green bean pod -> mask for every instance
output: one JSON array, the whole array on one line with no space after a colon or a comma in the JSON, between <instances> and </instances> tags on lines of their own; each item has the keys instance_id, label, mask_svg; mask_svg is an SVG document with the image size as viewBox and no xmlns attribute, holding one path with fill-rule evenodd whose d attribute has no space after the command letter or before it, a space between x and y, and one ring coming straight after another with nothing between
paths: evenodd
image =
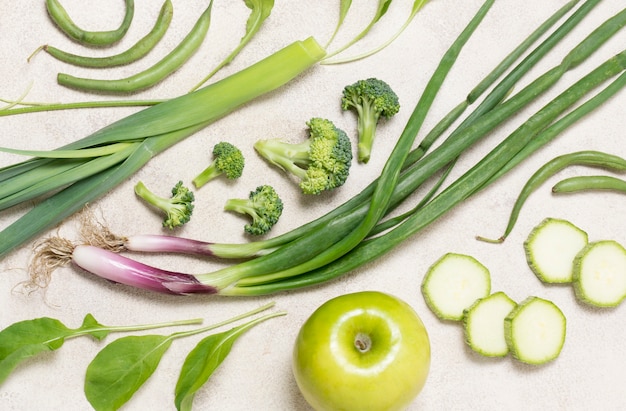
<instances>
[{"instance_id":1,"label":"green bean pod","mask_svg":"<svg viewBox=\"0 0 626 411\"><path fill-rule=\"evenodd\" d=\"M145 70L126 78L118 79L95 79L76 77L63 73L57 74L57 82L61 85L80 90L96 92L121 93L129 93L148 88L156 84L171 74L185 63L198 49L206 37L210 24L213 0L201 15L192 29L177 47L155 64Z\"/></svg>"},{"instance_id":2,"label":"green bean pod","mask_svg":"<svg viewBox=\"0 0 626 411\"><path fill-rule=\"evenodd\" d=\"M615 177L598 175L594 176L580 176L568 178L560 181L552 187L552 192L557 194L566 193L572 193L593 190L605 190L626 193L626 181Z\"/></svg>"},{"instance_id":3,"label":"green bean pod","mask_svg":"<svg viewBox=\"0 0 626 411\"><path fill-rule=\"evenodd\" d=\"M125 0L126 8L125 14L122 23L117 29L109 31L86 31L76 25L70 17L64 7L60 4L58 0L46 0L46 7L49 15L55 24L68 36L80 43L88 46L103 47L112 45L121 39L126 33L130 26L134 16L134 0Z\"/></svg>"},{"instance_id":4,"label":"green bean pod","mask_svg":"<svg viewBox=\"0 0 626 411\"><path fill-rule=\"evenodd\" d=\"M132 63L140 59L146 55L155 47L165 34L168 29L173 16L173 7L170 0L166 0L163 4L158 17L153 27L150 32L125 51L115 55L103 57L95 57L83 56L69 53L49 45L43 46L43 50L58 60L77 66L92 68L107 68L125 65Z\"/></svg>"},{"instance_id":5,"label":"green bean pod","mask_svg":"<svg viewBox=\"0 0 626 411\"><path fill-rule=\"evenodd\" d=\"M532 193L549 178L568 166L579 165L609 169L616 171L626 171L626 159L606 153L597 151L581 151L559 156L551 160L538 169L529 179L520 192L512 209L508 223L504 233L500 238L494 240L479 236L476 239L488 242L502 243L512 230L517 220L522 207L525 202L530 195Z\"/></svg>"}]
</instances>

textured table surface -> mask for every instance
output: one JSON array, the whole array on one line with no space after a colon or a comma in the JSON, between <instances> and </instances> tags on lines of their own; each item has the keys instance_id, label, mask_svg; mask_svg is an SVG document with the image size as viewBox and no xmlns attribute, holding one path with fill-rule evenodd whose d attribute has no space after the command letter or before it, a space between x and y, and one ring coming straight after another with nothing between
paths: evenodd
<instances>
[{"instance_id":1,"label":"textured table surface","mask_svg":"<svg viewBox=\"0 0 626 411\"><path fill-rule=\"evenodd\" d=\"M195 397L195 409L236 410L309 410L291 375L291 350L299 327L318 305L337 295L364 290L380 290L401 297L413 306L427 326L432 346L432 364L427 385L409 409L416 410L616 410L626 408L624 330L625 308L596 310L578 303L570 286L547 286L539 282L526 265L522 243L531 229L545 217L565 218L587 231L590 240L613 239L626 244L623 194L589 193L556 197L549 192L552 184L567 176L595 173L582 167L570 167L545 183L526 203L515 229L505 243L497 245L475 241L475 235L498 236L504 228L512 205L523 184L538 167L558 155L589 148L626 156L624 141L626 94L623 90L597 111L586 117L514 170L378 260L326 285L258 298L231 298L206 296L172 297L108 283L70 266L58 269L47 289L28 295L20 292L34 243L26 244L0 261L0 329L20 320L49 316L76 328L88 312L105 324L139 324L200 317L207 323L220 321L271 301L289 314L258 326L238 340L228 358ZM227 197L242 197L259 184L272 183L284 198L285 212L272 233L282 233L325 213L360 191L379 174L438 60L478 8L481 0L430 0L401 37L382 53L349 65L317 66L283 88L249 104L161 154L116 189L92 204L113 231L120 234L161 233L160 216L139 201L132 190L138 180L157 190L168 190L178 179L188 182L209 162L211 146L221 139L230 141L241 147L248 161L243 177L235 182L216 181L197 191L196 209L191 222L176 234L204 240L232 242L248 241L241 231L245 218L221 210ZM428 267L446 251L471 254L491 270L493 291L502 290L518 302L533 294L554 301L567 316L567 339L560 358L544 366L528 366L510 358L492 359L480 357L465 345L461 326L440 321L429 311L420 292L420 283ZM149 66L179 43L208 2L203 0L173 0L174 18L165 38L147 57L132 65L99 72L65 65L40 52L28 64L27 57L41 44L51 44L69 51L102 55L125 50L151 28L162 2L137 0L134 20L124 40L107 50L87 50L66 38L48 18L43 1L0 2L0 98L16 99L31 87L25 101L68 102L111 98L68 90L56 84L57 72L110 78L124 77ZM341 112L339 100L344 85L373 75L387 81L398 92L403 108L396 117L380 124L370 164L354 164L347 184L332 194L304 198L291 180L257 156L251 144L261 138L278 137L297 141L304 138L306 120L316 116L329 118L354 137L356 131L354 114ZM424 124L427 131L516 45L565 1L499 0L459 57ZM120 335L111 335L101 343L86 338L70 340L61 349L22 363L0 387L0 410L90 410L83 392L84 370L100 348ZM292 41L312 36L324 43L334 28L340 3L335 0L303 1L277 1L272 14L255 38L234 61L215 76L216 80L247 66ZM105 108L32 114L0 118L0 146L49 150L78 139L138 110ZM156 86L131 97L144 99L174 97L187 91L234 47L243 34L248 12L244 2L215 0L211 29L200 50L181 69ZM123 408L129 410L173 410L174 386L184 358L200 337L175 341L155 373ZM68 12L80 26L103 31L119 24L123 13L122 1L63 0ZM624 1L608 0L601 3L532 73L533 77L553 66L576 44L603 21L621 10ZM543 98L499 128L481 144L461 155L452 177L469 168L498 141L549 100ZM412 1L396 0L370 35L346 55L371 48L392 35L408 15ZM624 30L555 86L551 96L626 46ZM190 273L208 272L221 266L218 262L187 257L145 255L142 261ZM338 46L360 30L372 15L376 1L356 2L333 45ZM21 205L0 214L0 228L6 227L29 208ZM58 234L75 239L78 222L74 216L58 227ZM20 160L16 155L0 154L0 167Z\"/></svg>"}]
</instances>

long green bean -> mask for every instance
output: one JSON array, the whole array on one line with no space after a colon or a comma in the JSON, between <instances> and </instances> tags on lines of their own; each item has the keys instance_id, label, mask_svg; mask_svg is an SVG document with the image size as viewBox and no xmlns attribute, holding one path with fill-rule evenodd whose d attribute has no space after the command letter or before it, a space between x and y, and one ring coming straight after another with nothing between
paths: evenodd
<instances>
[{"instance_id":1,"label":"long green bean","mask_svg":"<svg viewBox=\"0 0 626 411\"><path fill-rule=\"evenodd\" d=\"M626 193L626 180L611 176L601 175L597 175L593 176L580 176L567 178L560 181L553 186L552 192L557 194L568 193L572 193L584 191L597 190L613 191Z\"/></svg>"},{"instance_id":2,"label":"long green bean","mask_svg":"<svg viewBox=\"0 0 626 411\"><path fill-rule=\"evenodd\" d=\"M108 68L130 64L140 59L148 54L158 43L163 37L167 31L173 16L173 8L171 0L165 0L161 8L157 19L152 29L143 37L125 51L121 53L109 56L101 57L93 57L74 54L59 49L53 46L46 45L41 49L56 59L72 65L91 68Z\"/></svg>"},{"instance_id":3,"label":"long green bean","mask_svg":"<svg viewBox=\"0 0 626 411\"><path fill-rule=\"evenodd\" d=\"M580 151L559 156L546 163L541 167L531 176L523 187L516 200L512 210L504 233L498 239L491 239L481 236L476 237L478 240L495 243L501 243L506 239L514 227L524 203L531 194L548 179L560 171L567 167L575 165L581 165L593 167L600 167L620 171L626 171L626 160L621 157L602 152L594 151Z\"/></svg>"},{"instance_id":4,"label":"long green bean","mask_svg":"<svg viewBox=\"0 0 626 411\"><path fill-rule=\"evenodd\" d=\"M134 16L134 0L125 0L126 9L122 23L117 29L109 31L87 31L80 28L70 17L67 12L58 0L46 0L46 7L49 14L54 23L67 35L78 42L85 45L98 47L109 46L120 40L126 33L130 26Z\"/></svg>"},{"instance_id":5,"label":"long green bean","mask_svg":"<svg viewBox=\"0 0 626 411\"><path fill-rule=\"evenodd\" d=\"M198 49L205 39L210 25L213 0L211 0L208 7L201 15L192 29L180 43L169 53L154 65L129 77L120 79L95 79L76 77L63 73L57 74L57 82L61 85L79 90L115 93L131 93L151 87L164 79L184 64Z\"/></svg>"}]
</instances>

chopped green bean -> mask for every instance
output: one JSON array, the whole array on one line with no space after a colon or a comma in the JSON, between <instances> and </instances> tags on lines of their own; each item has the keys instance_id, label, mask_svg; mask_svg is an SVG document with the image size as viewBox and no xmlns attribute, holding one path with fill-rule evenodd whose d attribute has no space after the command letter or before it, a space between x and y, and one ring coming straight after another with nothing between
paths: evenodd
<instances>
[{"instance_id":1,"label":"chopped green bean","mask_svg":"<svg viewBox=\"0 0 626 411\"><path fill-rule=\"evenodd\" d=\"M611 176L595 175L597 176L580 176L568 178L560 181L552 187L552 192L557 194L566 193L573 193L582 191L597 190L605 190L626 193L626 180Z\"/></svg>"},{"instance_id":2,"label":"chopped green bean","mask_svg":"<svg viewBox=\"0 0 626 411\"><path fill-rule=\"evenodd\" d=\"M153 49L166 33L169 27L173 14L173 8L171 0L166 0L163 4L157 19L153 27L149 33L124 52L115 55L103 57L95 57L83 56L66 52L50 45L46 45L42 47L43 50L58 60L77 66L93 68L106 68L126 65L137 61L146 55Z\"/></svg>"},{"instance_id":3,"label":"chopped green bean","mask_svg":"<svg viewBox=\"0 0 626 411\"><path fill-rule=\"evenodd\" d=\"M115 93L130 93L148 88L158 83L183 65L198 49L206 37L211 22L211 12L213 1L211 1L192 29L176 48L153 66L143 71L129 77L121 79L93 79L76 77L60 72L57 77L58 83L64 86L82 90Z\"/></svg>"},{"instance_id":4,"label":"chopped green bean","mask_svg":"<svg viewBox=\"0 0 626 411\"><path fill-rule=\"evenodd\" d=\"M559 156L551 160L538 169L529 179L522 189L516 200L510 215L509 221L503 235L497 239L491 239L480 236L475 237L479 240L494 243L502 243L512 230L517 220L522 207L529 196L542 184L549 178L568 166L579 165L608 168L613 170L626 171L626 160L618 156L596 151L581 151Z\"/></svg>"},{"instance_id":5,"label":"chopped green bean","mask_svg":"<svg viewBox=\"0 0 626 411\"><path fill-rule=\"evenodd\" d=\"M49 14L54 23L67 35L78 42L85 45L98 47L109 46L117 42L125 35L129 28L133 19L134 13L134 0L125 0L126 8L125 14L122 23L117 29L109 31L87 31L82 29L75 24L58 0L46 0L46 7Z\"/></svg>"}]
</instances>

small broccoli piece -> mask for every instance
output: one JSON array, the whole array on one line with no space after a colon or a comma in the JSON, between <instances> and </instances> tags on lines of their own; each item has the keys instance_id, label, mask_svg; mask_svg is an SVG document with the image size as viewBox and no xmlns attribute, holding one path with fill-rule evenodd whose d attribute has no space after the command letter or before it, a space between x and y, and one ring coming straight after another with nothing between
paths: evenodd
<instances>
[{"instance_id":1,"label":"small broccoli piece","mask_svg":"<svg viewBox=\"0 0 626 411\"><path fill-rule=\"evenodd\" d=\"M329 120L318 118L313 118L306 123L309 128L309 138L302 143L292 144L277 139L261 140L257 141L254 146L258 153L271 163L282 169L291 173L300 179L299 185L304 194L319 194L324 191L334 189L344 184L348 176L352 158L352 147L349 139L345 132L337 127Z\"/></svg>"},{"instance_id":2,"label":"small broccoli piece","mask_svg":"<svg viewBox=\"0 0 626 411\"><path fill-rule=\"evenodd\" d=\"M214 160L198 175L192 181L196 188L200 188L211 180L223 174L229 179L236 179L241 176L244 168L244 157L241 151L233 145L227 142L219 142L214 147L212 152Z\"/></svg>"},{"instance_id":3,"label":"small broccoli piece","mask_svg":"<svg viewBox=\"0 0 626 411\"><path fill-rule=\"evenodd\" d=\"M250 192L248 199L231 199L227 200L224 209L228 211L233 211L244 214L247 214L252 217L252 223L244 225L244 230L248 233L254 235L262 235L268 232L278 220L283 210L283 203L273 187L267 185L263 185L256 188L256 190Z\"/></svg>"},{"instance_id":4,"label":"small broccoli piece","mask_svg":"<svg viewBox=\"0 0 626 411\"><path fill-rule=\"evenodd\" d=\"M181 226L189 221L194 207L193 202L195 198L193 193L179 181L171 190L172 198L165 198L156 195L152 192L140 181L136 184L134 189L136 194L148 203L164 212L166 216L163 222L163 226L173 230L176 227Z\"/></svg>"},{"instance_id":5,"label":"small broccoli piece","mask_svg":"<svg viewBox=\"0 0 626 411\"><path fill-rule=\"evenodd\" d=\"M380 117L389 118L395 115L399 110L400 106L398 97L396 94L386 82L375 78L370 78L365 80L360 80L355 83L344 88L341 104L343 110L354 109L357 113L357 124L358 140L357 153L358 161L366 164L369 160L378 122Z\"/></svg>"}]
</instances>

